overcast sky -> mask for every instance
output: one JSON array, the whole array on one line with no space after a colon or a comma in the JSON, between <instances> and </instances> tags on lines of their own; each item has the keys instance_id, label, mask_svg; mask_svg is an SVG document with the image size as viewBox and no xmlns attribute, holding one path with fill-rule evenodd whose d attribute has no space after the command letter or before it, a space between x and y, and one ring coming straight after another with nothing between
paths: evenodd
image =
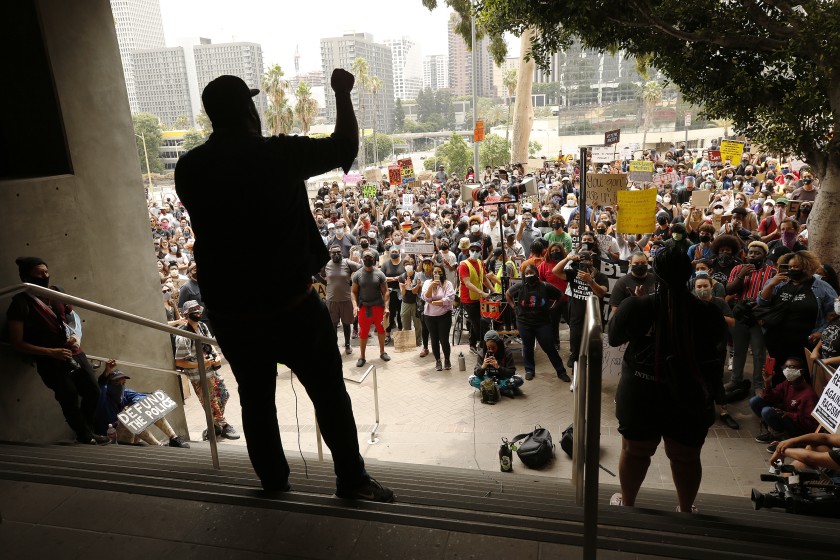
<instances>
[{"instance_id":1,"label":"overcast sky","mask_svg":"<svg viewBox=\"0 0 840 560\"><path fill-rule=\"evenodd\" d=\"M320 38L338 36L351 31L372 33L375 41L404 36L410 37L421 45L423 55L447 54L447 31L448 11L443 0L439 0L439 7L431 13L418 0L236 0L160 0L161 10L167 46L175 46L179 38L200 36L211 39L213 43L244 41L261 43L265 65L280 64L288 77L294 76L294 54L297 45L300 55L300 73L321 69ZM516 56L519 42L508 40L510 56Z\"/></svg>"}]
</instances>

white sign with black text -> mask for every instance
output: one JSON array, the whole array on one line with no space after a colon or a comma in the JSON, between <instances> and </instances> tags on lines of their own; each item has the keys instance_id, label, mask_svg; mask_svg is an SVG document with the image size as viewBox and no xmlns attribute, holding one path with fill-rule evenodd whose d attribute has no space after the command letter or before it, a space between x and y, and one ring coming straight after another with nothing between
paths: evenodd
<instances>
[{"instance_id":1,"label":"white sign with black text","mask_svg":"<svg viewBox=\"0 0 840 560\"><path fill-rule=\"evenodd\" d=\"M118 418L121 424L127 428L133 434L139 434L148 428L151 424L164 417L177 408L177 404L163 390L158 390L147 395L144 399L133 405L125 408L118 414Z\"/></svg>"},{"instance_id":2,"label":"white sign with black text","mask_svg":"<svg viewBox=\"0 0 840 560\"><path fill-rule=\"evenodd\" d=\"M812 416L830 433L836 434L840 428L840 369L839 367L826 386L816 406L812 412Z\"/></svg>"}]
</instances>

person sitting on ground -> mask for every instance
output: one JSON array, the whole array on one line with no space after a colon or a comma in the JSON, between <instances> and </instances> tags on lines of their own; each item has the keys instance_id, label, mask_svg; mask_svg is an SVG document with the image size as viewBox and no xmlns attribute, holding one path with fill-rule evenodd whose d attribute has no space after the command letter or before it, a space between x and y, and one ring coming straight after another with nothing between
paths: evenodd
<instances>
[{"instance_id":1,"label":"person sitting on ground","mask_svg":"<svg viewBox=\"0 0 840 560\"><path fill-rule=\"evenodd\" d=\"M210 406L215 428L215 435L230 439L239 439L240 436L233 426L226 421L224 414L229 395L223 377L218 371L221 366L221 360L211 346L202 344L202 351L198 352L196 340L181 336L176 336L175 367L181 368L190 381L200 402L205 406L200 380L197 358L201 354L208 369L206 373L210 397ZM210 338L209 328L201 321L204 309L196 300L185 301L182 307L182 314L189 320L181 329ZM208 439L211 435L205 433L203 437Z\"/></svg>"},{"instance_id":2,"label":"person sitting on ground","mask_svg":"<svg viewBox=\"0 0 840 560\"><path fill-rule=\"evenodd\" d=\"M810 468L815 469L826 469L825 474L832 478L837 477L840 470L840 434L830 434L822 432L814 432L791 438L779 442L770 461L772 465L778 460L791 459L791 465L798 469Z\"/></svg>"},{"instance_id":3,"label":"person sitting on ground","mask_svg":"<svg viewBox=\"0 0 840 560\"><path fill-rule=\"evenodd\" d=\"M786 379L772 388L770 382L772 375L764 374L764 389L761 394L750 399L750 407L768 429L754 438L758 443L770 443L769 452L776 452L776 442L814 431L819 423L810 415L817 403L818 398L812 386L808 384L803 376L803 361L797 358L788 358L784 363L783 372Z\"/></svg>"},{"instance_id":4,"label":"person sitting on ground","mask_svg":"<svg viewBox=\"0 0 840 560\"><path fill-rule=\"evenodd\" d=\"M495 330L488 330L483 337L483 342L478 349L477 360L473 375L468 380L472 387L479 389L483 381L491 378L501 394L512 398L518 395L522 395L521 386L524 382L521 376L515 375L516 369L512 350L506 348L501 336Z\"/></svg>"},{"instance_id":5,"label":"person sitting on ground","mask_svg":"<svg viewBox=\"0 0 840 560\"><path fill-rule=\"evenodd\" d=\"M98 379L100 394L95 417L97 430L106 433L110 424L116 429L117 442L125 444L135 444L137 437L150 445L160 446L165 445L146 429L135 436L119 421L118 414L124 409L140 402L147 397L147 393L136 392L126 387L126 383L131 377L116 368L116 360L109 360L103 372ZM165 418L160 418L154 423L168 438L170 447L188 448L191 446L177 435Z\"/></svg>"}]
</instances>

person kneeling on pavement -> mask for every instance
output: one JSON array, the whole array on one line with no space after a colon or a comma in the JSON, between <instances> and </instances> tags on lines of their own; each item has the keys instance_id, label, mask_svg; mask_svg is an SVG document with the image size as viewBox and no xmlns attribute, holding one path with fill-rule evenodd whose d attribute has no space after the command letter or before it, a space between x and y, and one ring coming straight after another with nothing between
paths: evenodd
<instances>
[{"instance_id":1,"label":"person kneeling on pavement","mask_svg":"<svg viewBox=\"0 0 840 560\"><path fill-rule=\"evenodd\" d=\"M126 383L130 378L126 373L116 369L116 360L109 360L98 380L100 392L95 418L97 430L106 433L110 424L117 429L117 441L122 444L135 444L137 437L150 445L160 446L164 445L147 429L136 435L132 434L123 424L119 422L118 415L122 410L143 400L149 395L126 388ZM154 423L169 439L169 447L189 448L191 446L177 435L165 418L161 418Z\"/></svg>"},{"instance_id":2,"label":"person kneeling on pavement","mask_svg":"<svg viewBox=\"0 0 840 560\"><path fill-rule=\"evenodd\" d=\"M790 358L785 361L783 368L785 380L770 389L772 375L764 374L764 389L760 396L753 397L749 403L752 410L769 430L756 436L755 440L760 443L769 443L768 452L776 452L777 442L815 431L819 423L810 415L819 400L816 393L803 377L803 363L795 358Z\"/></svg>"},{"instance_id":3,"label":"person kneeling on pavement","mask_svg":"<svg viewBox=\"0 0 840 560\"><path fill-rule=\"evenodd\" d=\"M469 384L476 389L480 388L483 381L490 379L498 388L501 394L512 398L517 395L523 395L520 387L525 382L521 376L515 375L516 369L512 351L506 348L500 335L495 330L489 330L484 334L483 343L479 347L474 373L469 379Z\"/></svg>"},{"instance_id":4,"label":"person kneeling on pavement","mask_svg":"<svg viewBox=\"0 0 840 560\"><path fill-rule=\"evenodd\" d=\"M240 434L225 420L224 413L229 396L224 379L219 372L221 361L213 348L208 345L202 345L202 353L207 369L207 379L209 387L211 411L214 423L215 435L230 439L240 439ZM182 369L183 373L188 377L200 402L204 405L197 359L198 353L195 340L181 336L176 336L175 366ZM203 308L195 299L185 302L182 308L182 315L188 318L187 324L183 326L182 330L189 331L210 338L210 333L205 323L201 323ZM202 438L207 439L210 435L205 433Z\"/></svg>"}]
</instances>

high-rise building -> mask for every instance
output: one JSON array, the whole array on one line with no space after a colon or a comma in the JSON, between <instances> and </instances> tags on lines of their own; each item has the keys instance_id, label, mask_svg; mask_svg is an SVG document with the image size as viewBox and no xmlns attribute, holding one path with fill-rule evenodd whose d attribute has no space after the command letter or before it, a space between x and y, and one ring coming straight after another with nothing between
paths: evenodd
<instances>
[{"instance_id":1,"label":"high-rise building","mask_svg":"<svg viewBox=\"0 0 840 560\"><path fill-rule=\"evenodd\" d=\"M221 75L229 74L242 78L250 88L259 88L263 67L262 49L258 43L235 43L213 44L207 38L190 38L180 40L181 46L158 49L137 50L131 53L137 101L137 111L151 113L157 116L164 125L172 125L179 116L186 116L192 126L202 109L200 93L210 81ZM253 99L261 116L266 111L266 95L262 92Z\"/></svg>"},{"instance_id":2,"label":"high-rise building","mask_svg":"<svg viewBox=\"0 0 840 560\"><path fill-rule=\"evenodd\" d=\"M423 88L435 91L442 89L446 89L450 87L449 80L449 63L447 55L437 54L424 57L423 62Z\"/></svg>"},{"instance_id":3,"label":"high-rise building","mask_svg":"<svg viewBox=\"0 0 840 560\"><path fill-rule=\"evenodd\" d=\"M504 75L510 70L518 70L520 61L519 57L507 57L504 61L501 66L493 65L493 82L495 94L498 97L505 99L507 98L509 93L504 84Z\"/></svg>"},{"instance_id":4,"label":"high-rise building","mask_svg":"<svg viewBox=\"0 0 840 560\"><path fill-rule=\"evenodd\" d=\"M118 44L130 106L132 114L139 112L137 103L131 55L136 50L165 48L165 41L159 0L110 0L111 8L117 35Z\"/></svg>"},{"instance_id":5,"label":"high-rise building","mask_svg":"<svg viewBox=\"0 0 840 560\"><path fill-rule=\"evenodd\" d=\"M450 16L448 23L448 49L449 71L449 85L455 95L472 95L472 53L463 37L455 29L459 17L454 11ZM493 61L489 48L489 39L487 35L476 41L476 88L478 97L490 97L496 95L493 86Z\"/></svg>"},{"instance_id":6,"label":"high-rise building","mask_svg":"<svg viewBox=\"0 0 840 560\"><path fill-rule=\"evenodd\" d=\"M383 43L391 48L394 86L394 96L402 101L414 100L422 87L423 79L422 52L419 45L407 36L396 39L386 39Z\"/></svg>"},{"instance_id":7,"label":"high-rise building","mask_svg":"<svg viewBox=\"0 0 840 560\"><path fill-rule=\"evenodd\" d=\"M351 95L360 125L364 128L372 128L375 114L376 130L389 133L393 128L394 98L393 69L391 51L390 47L374 42L372 34L352 32L342 36L321 39L321 53L324 76L330 76L335 68L343 68L349 71L357 58L363 58L368 62L370 74L379 78L382 82L382 89L378 91L375 97L357 84ZM336 117L336 109L334 96L326 94L326 115L328 120L334 122ZM360 110L360 100L363 104L364 111ZM376 105L374 112L374 101Z\"/></svg>"}]
</instances>

